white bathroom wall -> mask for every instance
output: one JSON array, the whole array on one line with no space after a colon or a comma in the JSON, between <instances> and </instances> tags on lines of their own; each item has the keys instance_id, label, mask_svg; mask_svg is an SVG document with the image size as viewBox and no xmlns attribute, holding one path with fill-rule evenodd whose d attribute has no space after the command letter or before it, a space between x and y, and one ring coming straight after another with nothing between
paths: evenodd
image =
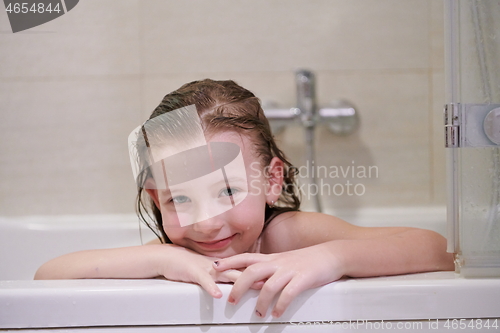
<instances>
[{"instance_id":1,"label":"white bathroom wall","mask_svg":"<svg viewBox=\"0 0 500 333\"><path fill-rule=\"evenodd\" d=\"M317 132L318 164L329 166L376 166L379 177L349 179L361 184L366 188L362 196L336 195L324 196L324 205L334 210L370 206L411 206L444 204L444 156L441 109L444 102L443 45L443 3L438 0L278 0L244 1L82 0L74 9L56 20L26 31L12 34L5 11L0 11L0 215L130 213L134 211L134 185L129 165L126 138L130 131L144 121L165 94L192 80L207 78L232 79L251 90L264 101L274 101L284 107L295 106L294 70L306 67L316 72L319 105L325 105L343 97L357 106L362 124L358 132L348 137L336 137L320 126ZM297 166L304 164L304 141L302 127L291 127L276 137ZM343 179L324 179L327 184L346 183ZM304 209L312 207L306 199Z\"/></svg>"}]
</instances>

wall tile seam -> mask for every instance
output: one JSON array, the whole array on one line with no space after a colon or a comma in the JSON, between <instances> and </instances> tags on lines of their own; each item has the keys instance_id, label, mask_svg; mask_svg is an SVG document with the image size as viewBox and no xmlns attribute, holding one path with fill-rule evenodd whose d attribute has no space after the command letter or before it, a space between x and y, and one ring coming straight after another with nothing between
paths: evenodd
<instances>
[{"instance_id":1,"label":"wall tile seam","mask_svg":"<svg viewBox=\"0 0 500 333\"><path fill-rule=\"evenodd\" d=\"M72 81L87 82L91 82L105 80L109 81L130 80L139 80L145 77L141 74L124 74L110 75L104 74L106 75L71 75L49 76L45 75L41 76L26 76L4 77L0 77L0 83L27 82L33 83L44 82L68 82Z\"/></svg>"}]
</instances>

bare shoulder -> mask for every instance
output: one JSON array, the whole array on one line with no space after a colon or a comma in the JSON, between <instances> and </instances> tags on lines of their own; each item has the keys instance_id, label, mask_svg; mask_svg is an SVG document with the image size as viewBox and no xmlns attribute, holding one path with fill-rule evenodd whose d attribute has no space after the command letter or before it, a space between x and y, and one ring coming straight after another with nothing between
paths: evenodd
<instances>
[{"instance_id":1,"label":"bare shoulder","mask_svg":"<svg viewBox=\"0 0 500 333\"><path fill-rule=\"evenodd\" d=\"M335 240L358 240L378 238L402 232L410 228L396 227L362 227L353 225L341 219L331 215L321 213L309 212L287 212L280 215L273 219L264 231L261 237L261 251L264 253L273 253L289 251Z\"/></svg>"},{"instance_id":2,"label":"bare shoulder","mask_svg":"<svg viewBox=\"0 0 500 333\"><path fill-rule=\"evenodd\" d=\"M329 215L320 213L295 211L296 212L287 212L279 215L269 223L262 235L262 251L266 253L272 253L288 251L313 245L336 239L341 239L352 231L355 227L339 218Z\"/></svg>"}]
</instances>

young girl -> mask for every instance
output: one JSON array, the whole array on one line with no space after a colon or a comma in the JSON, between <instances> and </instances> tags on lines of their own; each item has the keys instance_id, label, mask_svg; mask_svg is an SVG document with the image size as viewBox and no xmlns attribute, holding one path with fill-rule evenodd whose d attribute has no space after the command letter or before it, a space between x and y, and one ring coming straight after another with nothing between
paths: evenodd
<instances>
[{"instance_id":1,"label":"young girl","mask_svg":"<svg viewBox=\"0 0 500 333\"><path fill-rule=\"evenodd\" d=\"M152 278L160 276L172 280L198 284L214 297L222 297L216 282L235 282L227 301L235 305L249 288L260 289L255 315L264 317L274 297L278 298L272 312L273 317L279 317L296 296L305 290L327 284L343 277L368 277L453 269L453 257L446 252L446 240L435 232L413 228L357 227L330 215L300 211L294 169L276 145L258 99L249 91L231 81L206 80L188 83L166 96L145 124L138 129L135 145L137 161L136 173L139 187L137 208L139 216L147 223L147 198L156 224L158 240L144 246L76 252L56 258L42 265L35 275L35 279L116 278ZM201 161L206 157L214 172L205 170ZM199 131L193 124L192 110L199 120Z\"/></svg>"}]
</instances>

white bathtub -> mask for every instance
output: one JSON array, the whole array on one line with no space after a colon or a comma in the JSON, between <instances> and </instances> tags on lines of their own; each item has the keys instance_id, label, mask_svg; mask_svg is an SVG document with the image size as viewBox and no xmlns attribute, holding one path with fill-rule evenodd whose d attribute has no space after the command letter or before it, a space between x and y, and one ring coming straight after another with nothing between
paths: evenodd
<instances>
[{"instance_id":1,"label":"white bathtub","mask_svg":"<svg viewBox=\"0 0 500 333\"><path fill-rule=\"evenodd\" d=\"M162 332L166 330L178 332L291 332L304 331L325 332L350 330L365 331L404 330L410 332L445 330L475 331L480 328L490 331L500 331L500 279L478 279L468 280L459 278L452 272L440 272L376 278L343 280L303 293L279 319L255 317L254 312L258 291L250 291L236 307L225 302L231 285L220 285L225 297L219 300L212 299L197 286L158 279L142 280L86 280L34 281L30 280L40 264L55 256L80 249L114 247L140 244L137 218L128 216L100 216L0 218L0 330L30 332L85 332ZM431 229L444 234L445 228L445 210L441 207L388 209L363 209L354 214L347 212L336 213L352 223L362 225L408 225ZM146 242L153 237L148 231L142 236Z\"/></svg>"}]
</instances>

